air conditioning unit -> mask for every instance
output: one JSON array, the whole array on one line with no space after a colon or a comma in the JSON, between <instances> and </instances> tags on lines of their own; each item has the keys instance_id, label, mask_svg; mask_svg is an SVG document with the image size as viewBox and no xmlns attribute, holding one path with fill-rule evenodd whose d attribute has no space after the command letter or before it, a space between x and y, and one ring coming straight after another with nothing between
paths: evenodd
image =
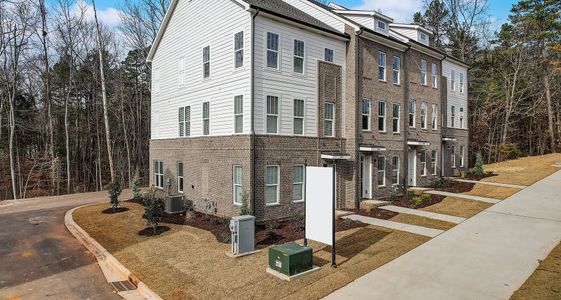
<instances>
[{"instance_id":1,"label":"air conditioning unit","mask_svg":"<svg viewBox=\"0 0 561 300\"><path fill-rule=\"evenodd\" d=\"M182 195L166 195L165 198L164 204L165 212L172 214L180 213L184 213L185 211L184 200L184 196Z\"/></svg>"}]
</instances>

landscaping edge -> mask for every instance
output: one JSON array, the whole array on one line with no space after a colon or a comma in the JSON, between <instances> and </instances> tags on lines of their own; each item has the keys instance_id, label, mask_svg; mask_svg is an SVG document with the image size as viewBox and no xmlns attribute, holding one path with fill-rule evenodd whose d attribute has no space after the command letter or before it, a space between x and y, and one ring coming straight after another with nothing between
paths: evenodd
<instances>
[{"instance_id":1,"label":"landscaping edge","mask_svg":"<svg viewBox=\"0 0 561 300\"><path fill-rule=\"evenodd\" d=\"M66 227L70 232L88 251L94 255L108 283L119 281L130 281L137 287L136 290L119 292L117 293L125 299L139 299L140 296L142 299L159 300L163 299L160 297L141 281L125 267L100 244L96 241L76 223L74 221L72 215L76 209L98 204L97 203L80 206L72 209L66 212L64 220Z\"/></svg>"}]
</instances>

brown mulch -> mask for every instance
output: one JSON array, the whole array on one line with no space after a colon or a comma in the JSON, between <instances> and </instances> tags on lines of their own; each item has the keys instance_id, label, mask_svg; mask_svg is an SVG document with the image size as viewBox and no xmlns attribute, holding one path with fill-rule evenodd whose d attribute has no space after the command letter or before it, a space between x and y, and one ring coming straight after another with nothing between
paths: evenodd
<instances>
[{"instance_id":1,"label":"brown mulch","mask_svg":"<svg viewBox=\"0 0 561 300\"><path fill-rule=\"evenodd\" d=\"M462 179L476 180L479 181L485 178L493 177L499 175L492 172L487 172L482 175L477 175L467 176Z\"/></svg>"},{"instance_id":2,"label":"brown mulch","mask_svg":"<svg viewBox=\"0 0 561 300\"><path fill-rule=\"evenodd\" d=\"M346 209L346 211L350 211L354 213L355 214L364 216L369 217L371 217L379 219L387 220L399 214L396 212L386 210L378 208L373 209L369 211L360 209Z\"/></svg>"},{"instance_id":3,"label":"brown mulch","mask_svg":"<svg viewBox=\"0 0 561 300\"><path fill-rule=\"evenodd\" d=\"M475 185L475 183L462 182L456 181L452 181L450 185L440 188L436 188L436 190L455 193L462 193L471 191Z\"/></svg>"},{"instance_id":4,"label":"brown mulch","mask_svg":"<svg viewBox=\"0 0 561 300\"><path fill-rule=\"evenodd\" d=\"M124 207L119 207L115 209L109 208L108 208L102 211L103 214L114 214L124 212L129 210L128 208Z\"/></svg>"},{"instance_id":5,"label":"brown mulch","mask_svg":"<svg viewBox=\"0 0 561 300\"><path fill-rule=\"evenodd\" d=\"M138 232L139 235L142 236L150 237L151 236L157 236L161 234L170 230L172 228L165 226L158 226L155 233L152 227L149 227L145 228Z\"/></svg>"},{"instance_id":6,"label":"brown mulch","mask_svg":"<svg viewBox=\"0 0 561 300\"><path fill-rule=\"evenodd\" d=\"M431 197L425 200L424 200L418 205L414 207L411 207L411 202L404 196L402 196L393 201L392 200L392 205L394 205L409 208L416 208L418 209L433 205L442 202L442 200L447 197L445 196L439 195L427 194Z\"/></svg>"}]
</instances>

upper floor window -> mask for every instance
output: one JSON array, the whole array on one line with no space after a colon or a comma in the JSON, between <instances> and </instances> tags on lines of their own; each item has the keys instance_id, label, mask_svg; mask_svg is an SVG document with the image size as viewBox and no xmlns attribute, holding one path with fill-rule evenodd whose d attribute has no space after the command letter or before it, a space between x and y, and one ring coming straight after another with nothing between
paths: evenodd
<instances>
[{"instance_id":1,"label":"upper floor window","mask_svg":"<svg viewBox=\"0 0 561 300\"><path fill-rule=\"evenodd\" d=\"M334 135L334 126L335 108L334 103L330 102L326 102L325 104L324 111L324 136L329 137L333 137Z\"/></svg>"},{"instance_id":2,"label":"upper floor window","mask_svg":"<svg viewBox=\"0 0 561 300\"><path fill-rule=\"evenodd\" d=\"M203 48L203 78L208 78L210 75L210 46L207 46Z\"/></svg>"},{"instance_id":3,"label":"upper floor window","mask_svg":"<svg viewBox=\"0 0 561 300\"><path fill-rule=\"evenodd\" d=\"M378 55L377 59L378 65L378 79L384 81L386 81L386 53L382 52L383 51L378 51Z\"/></svg>"},{"instance_id":4,"label":"upper floor window","mask_svg":"<svg viewBox=\"0 0 561 300\"><path fill-rule=\"evenodd\" d=\"M242 133L243 131L243 95L239 95L234 97L234 132L237 133Z\"/></svg>"},{"instance_id":5,"label":"upper floor window","mask_svg":"<svg viewBox=\"0 0 561 300\"><path fill-rule=\"evenodd\" d=\"M235 68L238 68L243 66L244 62L244 35L243 31L239 32L234 35L234 55L235 63L234 61Z\"/></svg>"},{"instance_id":6,"label":"upper floor window","mask_svg":"<svg viewBox=\"0 0 561 300\"><path fill-rule=\"evenodd\" d=\"M455 106L451 106L451 116L450 120L451 122L451 126L449 127L454 128L455 126Z\"/></svg>"},{"instance_id":7,"label":"upper floor window","mask_svg":"<svg viewBox=\"0 0 561 300\"><path fill-rule=\"evenodd\" d=\"M267 35L267 66L268 68L277 69L279 68L279 35L274 33L268 32Z\"/></svg>"},{"instance_id":8,"label":"upper floor window","mask_svg":"<svg viewBox=\"0 0 561 300\"><path fill-rule=\"evenodd\" d=\"M459 126L460 128L464 128L464 111L463 107L460 107L459 116Z\"/></svg>"},{"instance_id":9,"label":"upper floor window","mask_svg":"<svg viewBox=\"0 0 561 300\"><path fill-rule=\"evenodd\" d=\"M400 104L394 103L392 109L392 129L393 133L399 133L400 131Z\"/></svg>"},{"instance_id":10,"label":"upper floor window","mask_svg":"<svg viewBox=\"0 0 561 300\"><path fill-rule=\"evenodd\" d=\"M394 84L400 84L400 58L396 56L393 56L392 63L392 80Z\"/></svg>"},{"instance_id":11,"label":"upper floor window","mask_svg":"<svg viewBox=\"0 0 561 300\"><path fill-rule=\"evenodd\" d=\"M378 130L381 132L385 132L386 130L386 102L382 101L379 101L378 104Z\"/></svg>"},{"instance_id":12,"label":"upper floor window","mask_svg":"<svg viewBox=\"0 0 561 300\"><path fill-rule=\"evenodd\" d=\"M183 161L177 161L177 190L179 193L183 193L184 191L184 165Z\"/></svg>"},{"instance_id":13,"label":"upper floor window","mask_svg":"<svg viewBox=\"0 0 561 300\"><path fill-rule=\"evenodd\" d=\"M239 205L243 204L242 203L243 191L242 185L243 179L243 171L242 166L238 165L234 165L233 168L232 176L233 190L233 203Z\"/></svg>"},{"instance_id":14,"label":"upper floor window","mask_svg":"<svg viewBox=\"0 0 561 300\"><path fill-rule=\"evenodd\" d=\"M431 66L431 80L432 86L433 88L437 88L437 65L434 63L432 63Z\"/></svg>"},{"instance_id":15,"label":"upper floor window","mask_svg":"<svg viewBox=\"0 0 561 300\"><path fill-rule=\"evenodd\" d=\"M380 186L385 186L386 184L386 178L385 174L386 166L386 160L385 156L378 156L378 162L377 160L378 168L377 185Z\"/></svg>"},{"instance_id":16,"label":"upper floor window","mask_svg":"<svg viewBox=\"0 0 561 300\"><path fill-rule=\"evenodd\" d=\"M180 137L186 137L190 136L190 106L185 106L187 107L180 107L178 110L179 134Z\"/></svg>"},{"instance_id":17,"label":"upper floor window","mask_svg":"<svg viewBox=\"0 0 561 300\"><path fill-rule=\"evenodd\" d=\"M437 130L437 113L438 115L437 109L438 111L437 106L436 104L432 104L431 121L431 127L433 130Z\"/></svg>"},{"instance_id":18,"label":"upper floor window","mask_svg":"<svg viewBox=\"0 0 561 300\"><path fill-rule=\"evenodd\" d=\"M421 72L421 84L423 85L427 85L427 62L425 59L421 59L421 64L420 68Z\"/></svg>"},{"instance_id":19,"label":"upper floor window","mask_svg":"<svg viewBox=\"0 0 561 300\"><path fill-rule=\"evenodd\" d=\"M463 93L464 91L464 73L460 72L459 75L459 89L460 93Z\"/></svg>"},{"instance_id":20,"label":"upper floor window","mask_svg":"<svg viewBox=\"0 0 561 300\"><path fill-rule=\"evenodd\" d=\"M450 74L450 80L451 90L455 91L456 90L456 86L455 81L456 73L454 69L451 69Z\"/></svg>"},{"instance_id":21,"label":"upper floor window","mask_svg":"<svg viewBox=\"0 0 561 300\"><path fill-rule=\"evenodd\" d=\"M427 127L427 121L426 123L427 115L427 105L424 101L421 105L420 119L421 123L421 127L422 129L426 129Z\"/></svg>"},{"instance_id":22,"label":"upper floor window","mask_svg":"<svg viewBox=\"0 0 561 300\"><path fill-rule=\"evenodd\" d=\"M305 134L304 133L304 122L305 104L304 100L296 99L294 99L294 106L293 111L294 109L293 129L293 133L299 135Z\"/></svg>"},{"instance_id":23,"label":"upper floor window","mask_svg":"<svg viewBox=\"0 0 561 300\"><path fill-rule=\"evenodd\" d=\"M204 102L203 105L203 135L209 135L210 133L210 107L209 102Z\"/></svg>"},{"instance_id":24,"label":"upper floor window","mask_svg":"<svg viewBox=\"0 0 561 300\"><path fill-rule=\"evenodd\" d=\"M414 128L415 126L415 100L411 99L410 98L409 105L409 127Z\"/></svg>"},{"instance_id":25,"label":"upper floor window","mask_svg":"<svg viewBox=\"0 0 561 300\"><path fill-rule=\"evenodd\" d=\"M386 30L387 26L388 25L384 22L379 20L375 23L377 23L377 28L381 30Z\"/></svg>"},{"instance_id":26,"label":"upper floor window","mask_svg":"<svg viewBox=\"0 0 561 300\"><path fill-rule=\"evenodd\" d=\"M369 99L362 99L362 129L366 131L370 131L370 127L371 107L371 100Z\"/></svg>"},{"instance_id":27,"label":"upper floor window","mask_svg":"<svg viewBox=\"0 0 561 300\"><path fill-rule=\"evenodd\" d=\"M154 186L157 188L163 188L164 184L164 172L163 161L155 160L154 163Z\"/></svg>"},{"instance_id":28,"label":"upper floor window","mask_svg":"<svg viewBox=\"0 0 561 300\"><path fill-rule=\"evenodd\" d=\"M305 56L305 45L303 41L298 40L294 40L294 52L293 71L296 73L304 74Z\"/></svg>"},{"instance_id":29,"label":"upper floor window","mask_svg":"<svg viewBox=\"0 0 561 300\"><path fill-rule=\"evenodd\" d=\"M325 47L324 60L327 62L333 63L334 61L334 53L332 49L326 48Z\"/></svg>"},{"instance_id":30,"label":"upper floor window","mask_svg":"<svg viewBox=\"0 0 561 300\"><path fill-rule=\"evenodd\" d=\"M278 103L278 97L276 96L267 96L267 107L266 128L266 132L269 133L278 133L278 110L279 112Z\"/></svg>"},{"instance_id":31,"label":"upper floor window","mask_svg":"<svg viewBox=\"0 0 561 300\"><path fill-rule=\"evenodd\" d=\"M305 173L305 169L303 165L297 165L293 167L293 190L292 188L293 201L303 201L304 199L304 191Z\"/></svg>"}]
</instances>

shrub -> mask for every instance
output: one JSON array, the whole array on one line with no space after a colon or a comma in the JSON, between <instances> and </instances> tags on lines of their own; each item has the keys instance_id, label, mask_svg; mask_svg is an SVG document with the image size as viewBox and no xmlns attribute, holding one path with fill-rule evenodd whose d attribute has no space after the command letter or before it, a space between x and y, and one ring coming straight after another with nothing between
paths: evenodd
<instances>
[{"instance_id":1,"label":"shrub","mask_svg":"<svg viewBox=\"0 0 561 300\"><path fill-rule=\"evenodd\" d=\"M268 220L265 225L267 230L270 231L272 231L278 228L279 228L280 224L275 220Z\"/></svg>"},{"instance_id":2,"label":"shrub","mask_svg":"<svg viewBox=\"0 0 561 300\"><path fill-rule=\"evenodd\" d=\"M152 186L149 191L143 194L144 213L143 216L147 221L147 226L153 227L154 234L157 234L157 229L162 215L164 211L164 205L163 201L156 196L156 190L154 186Z\"/></svg>"},{"instance_id":3,"label":"shrub","mask_svg":"<svg viewBox=\"0 0 561 300\"><path fill-rule=\"evenodd\" d=\"M111 208L115 211L118 208L119 202L118 198L122 191L122 187L119 179L116 178L116 179L105 186L108 191Z\"/></svg>"},{"instance_id":4,"label":"shrub","mask_svg":"<svg viewBox=\"0 0 561 300\"><path fill-rule=\"evenodd\" d=\"M410 204L411 207L415 208L421 205L423 202L431 199L431 196L428 194L421 194L420 196L416 196L411 199Z\"/></svg>"},{"instance_id":5,"label":"shrub","mask_svg":"<svg viewBox=\"0 0 561 300\"><path fill-rule=\"evenodd\" d=\"M297 232L302 231L305 227L305 217L304 215L299 213L300 214L296 214L292 219L292 230L293 232Z\"/></svg>"},{"instance_id":6,"label":"shrub","mask_svg":"<svg viewBox=\"0 0 561 300\"><path fill-rule=\"evenodd\" d=\"M133 199L135 200L139 200L142 198L141 187L141 183L138 170L136 170L135 174L132 181L132 187Z\"/></svg>"},{"instance_id":7,"label":"shrub","mask_svg":"<svg viewBox=\"0 0 561 300\"><path fill-rule=\"evenodd\" d=\"M412 201L413 197L414 199L415 197L416 196L414 192L410 190L408 190L405 195L405 197L408 201Z\"/></svg>"},{"instance_id":8,"label":"shrub","mask_svg":"<svg viewBox=\"0 0 561 300\"><path fill-rule=\"evenodd\" d=\"M482 176L484 173L483 160L481 152L478 152L476 155L476 159L475 166L473 172L475 172L475 175L478 176Z\"/></svg>"},{"instance_id":9,"label":"shrub","mask_svg":"<svg viewBox=\"0 0 561 300\"><path fill-rule=\"evenodd\" d=\"M251 211L249 205L249 195L248 193L244 191L242 195L240 210L239 215L251 215Z\"/></svg>"},{"instance_id":10,"label":"shrub","mask_svg":"<svg viewBox=\"0 0 561 300\"><path fill-rule=\"evenodd\" d=\"M435 189L450 187L452 185L452 181L448 178L444 177L436 177L431 183L431 187Z\"/></svg>"}]
</instances>

